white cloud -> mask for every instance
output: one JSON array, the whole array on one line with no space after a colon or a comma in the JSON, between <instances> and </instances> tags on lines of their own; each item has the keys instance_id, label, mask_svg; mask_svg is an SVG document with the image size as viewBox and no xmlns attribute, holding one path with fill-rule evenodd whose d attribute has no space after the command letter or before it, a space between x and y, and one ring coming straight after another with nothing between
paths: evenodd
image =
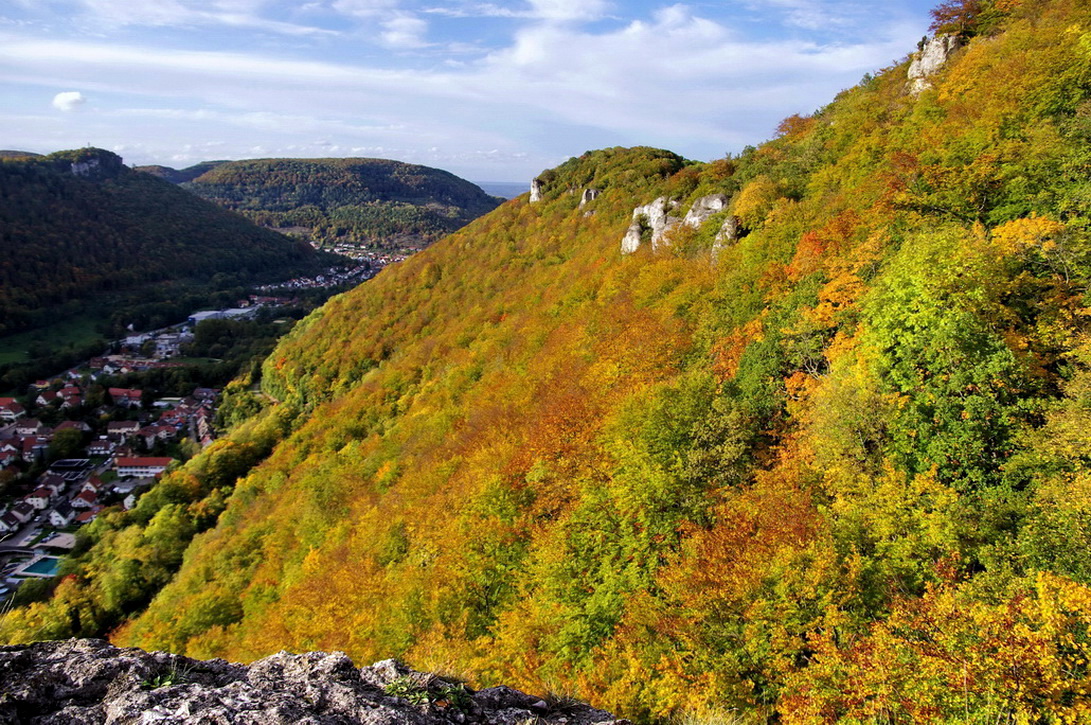
<instances>
[{"instance_id":1,"label":"white cloud","mask_svg":"<svg viewBox=\"0 0 1091 725\"><path fill-rule=\"evenodd\" d=\"M332 7L336 12L352 16L366 18L380 16L397 8L399 4L399 0L334 0Z\"/></svg>"},{"instance_id":2,"label":"white cloud","mask_svg":"<svg viewBox=\"0 0 1091 725\"><path fill-rule=\"evenodd\" d=\"M83 94L77 91L60 92L55 95L52 101L53 107L64 112L72 112L85 103L87 99Z\"/></svg>"},{"instance_id":3,"label":"white cloud","mask_svg":"<svg viewBox=\"0 0 1091 725\"><path fill-rule=\"evenodd\" d=\"M603 17L610 7L610 3L603 0L530 0L534 16L545 20L558 21L594 20Z\"/></svg>"},{"instance_id":4,"label":"white cloud","mask_svg":"<svg viewBox=\"0 0 1091 725\"><path fill-rule=\"evenodd\" d=\"M422 19L409 15L398 15L382 22L383 31L381 37L384 45L391 48L400 49L407 49L424 47L427 43L423 40L428 28L428 23Z\"/></svg>"},{"instance_id":5,"label":"white cloud","mask_svg":"<svg viewBox=\"0 0 1091 725\"><path fill-rule=\"evenodd\" d=\"M144 27L188 27L223 26L249 29L286 35L321 35L330 34L329 30L271 19L262 15L268 4L267 0L77 0L83 20L92 24L101 32L127 26Z\"/></svg>"},{"instance_id":6,"label":"white cloud","mask_svg":"<svg viewBox=\"0 0 1091 725\"><path fill-rule=\"evenodd\" d=\"M764 39L722 20L709 19L687 5L671 5L637 19L612 19L607 27L579 24L618 10L599 0L542 0L512 5L519 14L516 23L491 23L463 52L481 48L478 58L455 56L443 19L458 13L510 14L493 4L447 2L424 18L401 9L409 0L324 0L307 11L354 15L389 48L421 50L417 53L384 53L348 44L347 36L305 46L337 49L328 56L294 47L291 53L180 50L167 44L130 45L116 40L49 40L20 32L0 32L0 89L80 88L94 95L96 113L73 120L56 113L51 139L68 132L77 146L90 141L106 146L86 125L92 115L110 143L131 143L144 155L161 148L160 159L169 159L186 140L218 142L215 158L240 157L258 142L272 154L303 155L380 148L392 157L421 163L518 164L522 174L536 172L570 154L605 145L643 144L666 147L690 157L708 159L768 137L781 117L815 109L861 76L904 55L920 35L920 23L898 24L878 9L872 17L886 19L853 38L828 41L823 34L795 33ZM265 5L258 0L223 0L202 5L211 12L255 17ZM189 0L147 0L147 18L192 12ZM739 0L775 4L785 13L820 7L826 0ZM8 136L45 138L29 120L4 128ZM81 0L128 7L132 0ZM312 139L328 140L332 146L319 146Z\"/></svg>"}]
</instances>

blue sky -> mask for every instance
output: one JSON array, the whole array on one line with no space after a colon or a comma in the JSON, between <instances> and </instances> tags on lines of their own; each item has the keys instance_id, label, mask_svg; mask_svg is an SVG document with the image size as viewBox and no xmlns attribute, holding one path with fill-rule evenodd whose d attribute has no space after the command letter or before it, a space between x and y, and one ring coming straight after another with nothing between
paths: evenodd
<instances>
[{"instance_id":1,"label":"blue sky","mask_svg":"<svg viewBox=\"0 0 1091 725\"><path fill-rule=\"evenodd\" d=\"M437 166L476 181L521 181L586 150L610 146L650 145L669 149L693 159L710 160L769 138L779 120L793 113L810 113L864 75L903 60L926 31L932 0L738 0L681 2L582 0L467 1L458 0L3 0L0 4L0 147L42 152L92 145L115 150L130 164L159 163L180 168L202 160L268 157L372 156Z\"/></svg>"}]
</instances>

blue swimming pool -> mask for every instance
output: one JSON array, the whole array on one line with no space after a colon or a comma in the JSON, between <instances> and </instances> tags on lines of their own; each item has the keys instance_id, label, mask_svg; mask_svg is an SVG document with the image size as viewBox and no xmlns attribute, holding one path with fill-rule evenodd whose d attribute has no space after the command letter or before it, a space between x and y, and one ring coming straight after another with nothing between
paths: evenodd
<instances>
[{"instance_id":1,"label":"blue swimming pool","mask_svg":"<svg viewBox=\"0 0 1091 725\"><path fill-rule=\"evenodd\" d=\"M59 565L59 559L55 557L44 557L21 570L21 573L32 574L42 576L52 576L56 575Z\"/></svg>"}]
</instances>

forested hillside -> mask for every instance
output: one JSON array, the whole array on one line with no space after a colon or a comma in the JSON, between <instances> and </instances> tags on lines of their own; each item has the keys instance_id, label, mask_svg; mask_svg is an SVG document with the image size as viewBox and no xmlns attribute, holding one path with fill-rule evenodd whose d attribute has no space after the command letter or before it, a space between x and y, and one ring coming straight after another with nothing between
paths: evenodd
<instances>
[{"instance_id":1,"label":"forested hillside","mask_svg":"<svg viewBox=\"0 0 1091 725\"><path fill-rule=\"evenodd\" d=\"M0 636L10 641L103 632L119 643L248 661L282 649L340 649L362 662L397 655L419 667L576 696L642 720L692 717L713 722L1081 722L1091 718L1091 420L1091 304L1091 9L1081 0L951 0L937 9L935 31L956 34L965 44L914 93L904 63L879 71L811 115L786 118L773 141L706 165L647 148L591 151L542 175L542 200L520 197L319 310L296 327L263 366L264 410L156 490L133 512L105 514L52 600L12 612L0 620ZM657 235L651 214L632 211L661 197L673 217L720 199L724 209ZM641 244L623 255L621 241L632 226Z\"/></svg>"},{"instance_id":2,"label":"forested hillside","mask_svg":"<svg viewBox=\"0 0 1091 725\"><path fill-rule=\"evenodd\" d=\"M0 335L56 322L60 318L98 309L107 320L115 311L128 310L129 316L123 324L143 325L155 315L139 307L191 296L203 299L216 290L288 277L317 268L319 257L308 245L259 228L248 221L165 182L128 169L116 155L98 148L54 153L45 157L11 155L0 158L0 272ZM178 314L187 315L193 308L182 308ZM109 300L97 297L110 292Z\"/></svg>"},{"instance_id":3,"label":"forested hillside","mask_svg":"<svg viewBox=\"0 0 1091 725\"><path fill-rule=\"evenodd\" d=\"M267 159L206 163L180 171L158 167L141 168L179 184L201 196L242 214L263 226L305 235L314 242L365 244L372 250L393 251L422 247L496 207L500 200L485 194L480 188L443 170L382 159Z\"/></svg>"}]
</instances>

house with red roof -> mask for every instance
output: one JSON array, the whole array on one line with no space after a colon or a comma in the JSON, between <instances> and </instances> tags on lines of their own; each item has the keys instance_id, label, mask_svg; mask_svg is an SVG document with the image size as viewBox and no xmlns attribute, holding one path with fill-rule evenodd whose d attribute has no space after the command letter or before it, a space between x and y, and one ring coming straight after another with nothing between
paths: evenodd
<instances>
[{"instance_id":1,"label":"house with red roof","mask_svg":"<svg viewBox=\"0 0 1091 725\"><path fill-rule=\"evenodd\" d=\"M49 488L41 487L25 497L24 501L37 510L45 510L49 505L53 496L53 491Z\"/></svg>"},{"instance_id":2,"label":"house with red roof","mask_svg":"<svg viewBox=\"0 0 1091 725\"><path fill-rule=\"evenodd\" d=\"M70 504L73 508L80 509L89 509L98 505L98 498L94 493L87 491L82 491L71 499Z\"/></svg>"},{"instance_id":3,"label":"house with red roof","mask_svg":"<svg viewBox=\"0 0 1091 725\"><path fill-rule=\"evenodd\" d=\"M144 478L156 476L164 472L173 460L168 457L118 457L115 462L115 469L119 477L124 477L128 476Z\"/></svg>"},{"instance_id":4,"label":"house with red roof","mask_svg":"<svg viewBox=\"0 0 1091 725\"><path fill-rule=\"evenodd\" d=\"M103 508L100 505L76 515L75 519L75 523L82 525L94 521Z\"/></svg>"},{"instance_id":5,"label":"house with red roof","mask_svg":"<svg viewBox=\"0 0 1091 725\"><path fill-rule=\"evenodd\" d=\"M141 407L143 391L138 389L108 388L108 392L115 405L119 407L137 408Z\"/></svg>"}]
</instances>

